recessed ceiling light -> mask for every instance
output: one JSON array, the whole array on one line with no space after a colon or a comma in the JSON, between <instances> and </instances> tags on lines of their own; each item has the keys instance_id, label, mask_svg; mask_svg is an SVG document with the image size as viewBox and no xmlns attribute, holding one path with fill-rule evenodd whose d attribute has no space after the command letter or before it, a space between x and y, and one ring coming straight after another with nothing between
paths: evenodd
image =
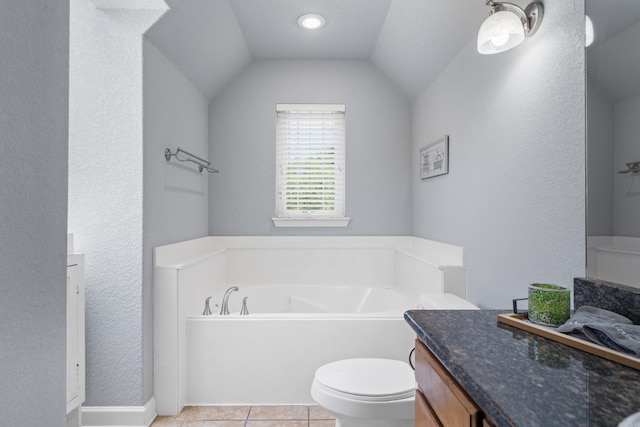
<instances>
[{"instance_id":1,"label":"recessed ceiling light","mask_svg":"<svg viewBox=\"0 0 640 427\"><path fill-rule=\"evenodd\" d=\"M324 17L320 15L310 13L312 14L305 14L301 15L298 19L298 25L305 29L318 29L323 27L326 22Z\"/></svg>"}]
</instances>

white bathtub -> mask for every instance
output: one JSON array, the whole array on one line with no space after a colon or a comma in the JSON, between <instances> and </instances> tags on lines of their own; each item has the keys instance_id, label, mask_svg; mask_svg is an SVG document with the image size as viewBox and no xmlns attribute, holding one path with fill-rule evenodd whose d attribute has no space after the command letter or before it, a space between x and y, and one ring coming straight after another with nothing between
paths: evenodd
<instances>
[{"instance_id":1,"label":"white bathtub","mask_svg":"<svg viewBox=\"0 0 640 427\"><path fill-rule=\"evenodd\" d=\"M309 404L313 401L309 393L315 370L320 366L335 360L356 357L377 357L406 360L412 347L415 335L402 319L405 310L417 308L417 304L406 296L392 290L357 286L275 286L242 287L230 296L230 315L222 316L216 311L212 316L204 316L199 312L187 317L187 386L186 403L195 405L208 404ZM250 315L240 316L240 302L247 295ZM221 300L220 295L211 299Z\"/></svg>"},{"instance_id":2,"label":"white bathtub","mask_svg":"<svg viewBox=\"0 0 640 427\"><path fill-rule=\"evenodd\" d=\"M209 237L154 249L154 389L158 415L176 415L186 404L271 404L312 403L309 391L315 370L323 364L344 358L373 357L407 360L415 335L403 318L404 311L425 305L431 308L454 308L464 303L465 277L461 248L427 240L400 236L362 237ZM229 297L230 316L219 316L222 295L231 285L240 288ZM210 296L213 316L202 316L205 299ZM249 315L240 316L241 302L247 296Z\"/></svg>"},{"instance_id":3,"label":"white bathtub","mask_svg":"<svg viewBox=\"0 0 640 427\"><path fill-rule=\"evenodd\" d=\"M587 241L587 276L591 278L598 279L634 287L640 288L640 238L620 236L588 236Z\"/></svg>"},{"instance_id":4,"label":"white bathtub","mask_svg":"<svg viewBox=\"0 0 640 427\"><path fill-rule=\"evenodd\" d=\"M267 285L265 286L241 286L238 291L231 293L228 306L233 318L240 315L242 300L246 297L250 317L240 317L246 319L255 318L257 313L262 317L275 317L285 313L308 314L318 317L322 314L327 314L333 317L337 314L353 316L364 314L369 314L376 317L402 315L406 310L416 308L419 304L402 293L386 288L376 288L360 286L332 286L324 285L320 286L302 285ZM211 299L211 309L214 317L219 317L221 303L223 296L222 292L213 295ZM199 317L205 309L203 305L194 308L195 317Z\"/></svg>"}]
</instances>

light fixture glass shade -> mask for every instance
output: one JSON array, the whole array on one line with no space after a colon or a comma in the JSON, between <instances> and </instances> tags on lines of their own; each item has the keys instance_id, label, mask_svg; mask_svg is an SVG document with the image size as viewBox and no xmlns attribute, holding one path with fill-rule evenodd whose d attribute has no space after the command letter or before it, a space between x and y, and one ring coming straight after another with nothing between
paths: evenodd
<instances>
[{"instance_id":1,"label":"light fixture glass shade","mask_svg":"<svg viewBox=\"0 0 640 427\"><path fill-rule=\"evenodd\" d=\"M585 37L586 35L585 46L587 47L591 45L594 41L594 34L595 36L594 30L593 23L589 16L585 14Z\"/></svg>"},{"instance_id":2,"label":"light fixture glass shade","mask_svg":"<svg viewBox=\"0 0 640 427\"><path fill-rule=\"evenodd\" d=\"M478 52L482 54L493 54L505 51L513 48L522 43L525 37L525 30L522 22L519 16L509 11L498 11L489 16L483 23L478 33L477 46Z\"/></svg>"}]
</instances>

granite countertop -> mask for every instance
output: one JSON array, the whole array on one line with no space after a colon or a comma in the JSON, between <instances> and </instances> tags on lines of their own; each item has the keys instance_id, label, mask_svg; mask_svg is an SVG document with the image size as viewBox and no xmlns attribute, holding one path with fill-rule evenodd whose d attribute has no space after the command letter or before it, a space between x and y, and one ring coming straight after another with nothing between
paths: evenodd
<instances>
[{"instance_id":1,"label":"granite countertop","mask_svg":"<svg viewBox=\"0 0 640 427\"><path fill-rule=\"evenodd\" d=\"M640 410L640 371L621 365L498 322L496 314L509 312L488 310L454 311L411 310L405 313L405 318L420 338L462 386L481 409L498 426L546 427L561 426L617 426L624 418Z\"/></svg>"}]
</instances>

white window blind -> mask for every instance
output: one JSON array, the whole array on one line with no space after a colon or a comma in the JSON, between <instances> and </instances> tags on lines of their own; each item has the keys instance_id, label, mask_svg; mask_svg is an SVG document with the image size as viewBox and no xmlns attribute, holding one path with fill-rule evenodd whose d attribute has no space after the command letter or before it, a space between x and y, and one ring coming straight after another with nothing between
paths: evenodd
<instances>
[{"instance_id":1,"label":"white window blind","mask_svg":"<svg viewBox=\"0 0 640 427\"><path fill-rule=\"evenodd\" d=\"M345 214L345 105L341 104L320 105L316 104L278 104L276 108L277 116L277 141L276 145L277 195L276 218L305 218L310 219L343 218Z\"/></svg>"}]
</instances>

